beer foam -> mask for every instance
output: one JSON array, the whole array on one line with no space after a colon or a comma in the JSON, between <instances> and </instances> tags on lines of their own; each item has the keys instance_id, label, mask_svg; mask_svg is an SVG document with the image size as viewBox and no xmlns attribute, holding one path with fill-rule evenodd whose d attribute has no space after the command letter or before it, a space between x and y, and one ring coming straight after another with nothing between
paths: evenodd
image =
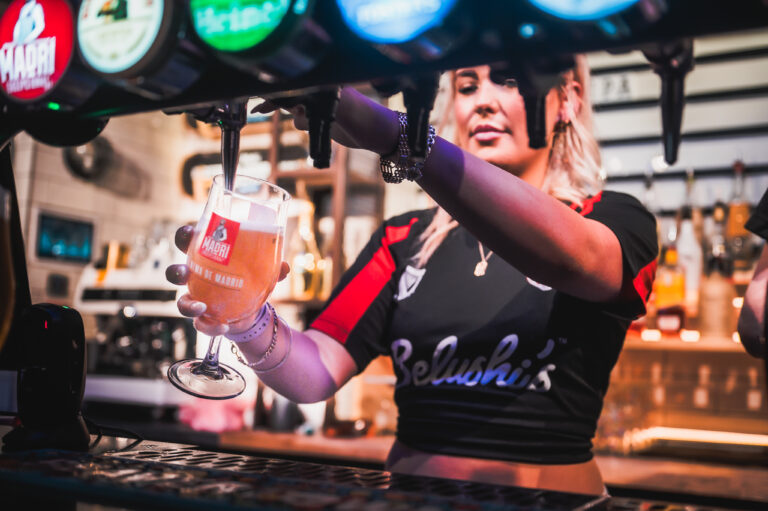
<instances>
[{"instance_id":1,"label":"beer foam","mask_svg":"<svg viewBox=\"0 0 768 511\"><path fill-rule=\"evenodd\" d=\"M277 212L272 208L255 203L251 203L248 213L248 222L254 222L275 225L277 222Z\"/></svg>"},{"instance_id":2,"label":"beer foam","mask_svg":"<svg viewBox=\"0 0 768 511\"><path fill-rule=\"evenodd\" d=\"M274 223L270 223L255 221L248 220L240 223L240 231L260 232L270 234L283 234L283 229L279 226Z\"/></svg>"}]
</instances>

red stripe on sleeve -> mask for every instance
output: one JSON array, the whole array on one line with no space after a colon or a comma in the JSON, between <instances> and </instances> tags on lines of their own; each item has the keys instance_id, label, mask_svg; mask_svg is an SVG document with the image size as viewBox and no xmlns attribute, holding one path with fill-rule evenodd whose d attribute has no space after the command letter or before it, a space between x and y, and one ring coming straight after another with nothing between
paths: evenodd
<instances>
[{"instance_id":1,"label":"red stripe on sleeve","mask_svg":"<svg viewBox=\"0 0 768 511\"><path fill-rule=\"evenodd\" d=\"M640 270L633 280L633 285L636 291L645 304L650 296L658 262L655 259Z\"/></svg>"},{"instance_id":2,"label":"red stripe on sleeve","mask_svg":"<svg viewBox=\"0 0 768 511\"><path fill-rule=\"evenodd\" d=\"M389 248L391 244L405 240L408 236L411 228L418 219L414 217L408 225L397 227L390 226L386 227L382 245L374 254L372 258L361 270L341 291L319 316L311 323L311 328L320 330L343 344L356 324L390 279L396 268L395 263Z\"/></svg>"}]
</instances>

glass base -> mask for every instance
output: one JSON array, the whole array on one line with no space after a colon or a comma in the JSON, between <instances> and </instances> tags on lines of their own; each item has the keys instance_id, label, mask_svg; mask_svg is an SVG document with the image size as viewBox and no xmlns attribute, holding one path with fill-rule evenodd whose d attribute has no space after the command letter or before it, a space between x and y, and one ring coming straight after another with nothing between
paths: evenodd
<instances>
[{"instance_id":1,"label":"glass base","mask_svg":"<svg viewBox=\"0 0 768 511\"><path fill-rule=\"evenodd\" d=\"M175 363L168 370L167 374L171 383L180 390L196 397L219 400L233 398L241 394L246 386L245 379L238 371L231 367L223 364L218 364L218 370L211 370L203 365L203 359L186 359Z\"/></svg>"}]
</instances>

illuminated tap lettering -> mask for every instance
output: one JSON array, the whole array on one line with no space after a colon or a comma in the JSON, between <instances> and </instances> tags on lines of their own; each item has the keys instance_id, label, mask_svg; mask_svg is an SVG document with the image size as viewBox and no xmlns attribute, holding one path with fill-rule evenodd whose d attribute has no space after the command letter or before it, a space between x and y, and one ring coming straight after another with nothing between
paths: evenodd
<instances>
[{"instance_id":1,"label":"illuminated tap lettering","mask_svg":"<svg viewBox=\"0 0 768 511\"><path fill-rule=\"evenodd\" d=\"M14 0L0 19L0 86L4 92L12 98L25 101L37 99L47 93L54 87L65 71L71 58L74 29L71 10L65 0Z\"/></svg>"}]
</instances>

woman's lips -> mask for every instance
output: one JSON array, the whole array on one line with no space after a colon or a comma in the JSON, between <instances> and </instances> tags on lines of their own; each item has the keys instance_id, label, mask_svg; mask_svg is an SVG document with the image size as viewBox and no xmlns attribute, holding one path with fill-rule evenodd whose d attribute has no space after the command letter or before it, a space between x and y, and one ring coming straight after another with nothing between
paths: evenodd
<instances>
[{"instance_id":1,"label":"woman's lips","mask_svg":"<svg viewBox=\"0 0 768 511\"><path fill-rule=\"evenodd\" d=\"M501 130L492 126L478 126L473 132L472 137L476 140L480 142L485 142L492 141L500 137L503 133L505 132Z\"/></svg>"}]
</instances>

